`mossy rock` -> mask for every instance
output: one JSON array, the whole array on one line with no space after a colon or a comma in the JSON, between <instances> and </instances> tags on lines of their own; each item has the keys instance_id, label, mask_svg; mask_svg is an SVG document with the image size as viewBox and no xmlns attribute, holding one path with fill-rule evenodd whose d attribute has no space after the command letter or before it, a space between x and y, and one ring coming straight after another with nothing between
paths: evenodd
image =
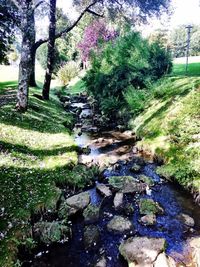
<instances>
[{"instance_id":1,"label":"mossy rock","mask_svg":"<svg viewBox=\"0 0 200 267\"><path fill-rule=\"evenodd\" d=\"M34 225L33 230L34 228L34 233L37 239L39 239L39 241L45 243L45 244L49 244L57 242L63 239L68 239L70 235L70 229L68 226L64 225L60 222L56 222L58 221L54 222L39 222Z\"/></svg>"},{"instance_id":2,"label":"mossy rock","mask_svg":"<svg viewBox=\"0 0 200 267\"><path fill-rule=\"evenodd\" d=\"M131 176L113 176L109 178L109 183L114 189L122 192L123 193L132 193L145 191L146 187L146 185L138 182L138 180L137 180Z\"/></svg>"},{"instance_id":3,"label":"mossy rock","mask_svg":"<svg viewBox=\"0 0 200 267\"><path fill-rule=\"evenodd\" d=\"M122 233L127 232L133 230L133 225L131 221L127 218L120 216L116 216L118 215L114 216L112 220L107 224L107 230L110 232Z\"/></svg>"},{"instance_id":4,"label":"mossy rock","mask_svg":"<svg viewBox=\"0 0 200 267\"><path fill-rule=\"evenodd\" d=\"M140 175L139 178L141 181L150 186L154 186L154 182L152 178L148 176L144 175Z\"/></svg>"},{"instance_id":5,"label":"mossy rock","mask_svg":"<svg viewBox=\"0 0 200 267\"><path fill-rule=\"evenodd\" d=\"M98 206L91 204L84 210L83 214L85 223L94 223L98 221L99 219L99 210L100 210Z\"/></svg>"},{"instance_id":6,"label":"mossy rock","mask_svg":"<svg viewBox=\"0 0 200 267\"><path fill-rule=\"evenodd\" d=\"M81 212L82 211L89 205L90 201L90 196L88 192L84 192L79 194L78 194L68 198L61 204L58 212L59 218L64 219L65 219L69 216L76 214L77 212Z\"/></svg>"},{"instance_id":7,"label":"mossy rock","mask_svg":"<svg viewBox=\"0 0 200 267\"><path fill-rule=\"evenodd\" d=\"M139 206L140 214L146 215L151 214L163 214L164 212L163 208L156 202L155 202L151 199L140 199Z\"/></svg>"}]
</instances>

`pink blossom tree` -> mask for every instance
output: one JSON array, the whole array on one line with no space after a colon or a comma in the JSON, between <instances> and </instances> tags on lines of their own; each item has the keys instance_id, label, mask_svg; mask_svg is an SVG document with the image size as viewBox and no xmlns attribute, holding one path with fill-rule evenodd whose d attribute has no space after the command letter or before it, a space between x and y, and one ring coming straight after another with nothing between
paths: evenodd
<instances>
[{"instance_id":1,"label":"pink blossom tree","mask_svg":"<svg viewBox=\"0 0 200 267\"><path fill-rule=\"evenodd\" d=\"M92 23L87 27L86 28L84 32L83 39L78 45L81 55L81 57L84 63L88 61L91 54L91 51L96 51L100 50L101 44L109 41L115 39L118 35L117 31L113 29L109 29L106 25L106 23L102 20L97 20Z\"/></svg>"}]
</instances>

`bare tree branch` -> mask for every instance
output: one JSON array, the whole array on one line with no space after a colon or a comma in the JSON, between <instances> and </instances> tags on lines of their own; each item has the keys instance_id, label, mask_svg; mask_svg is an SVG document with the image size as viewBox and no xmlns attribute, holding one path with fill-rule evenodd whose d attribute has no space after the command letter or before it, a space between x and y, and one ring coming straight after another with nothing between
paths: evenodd
<instances>
[{"instance_id":1,"label":"bare tree branch","mask_svg":"<svg viewBox=\"0 0 200 267\"><path fill-rule=\"evenodd\" d=\"M87 9L87 12L92 14L93 15L100 17L102 17L103 19L104 15L103 14L99 14L94 11L89 9L88 11Z\"/></svg>"},{"instance_id":2,"label":"bare tree branch","mask_svg":"<svg viewBox=\"0 0 200 267\"><path fill-rule=\"evenodd\" d=\"M90 10L90 8L96 4L97 3L101 1L98 0L96 0L94 1L83 10L77 19L72 25L65 29L55 35L55 39L56 39L71 31L76 25L77 27L77 25L84 15L84 14L88 12L93 14L98 15L97 13ZM41 39L36 42L34 46L36 50L41 44L42 44L46 43L49 39L48 38L46 39Z\"/></svg>"}]
</instances>

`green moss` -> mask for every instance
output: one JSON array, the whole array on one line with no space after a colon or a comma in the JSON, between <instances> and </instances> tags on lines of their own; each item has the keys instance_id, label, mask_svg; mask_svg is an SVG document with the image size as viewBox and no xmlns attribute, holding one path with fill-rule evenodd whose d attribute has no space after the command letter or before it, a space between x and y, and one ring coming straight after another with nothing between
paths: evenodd
<instances>
[{"instance_id":1,"label":"green moss","mask_svg":"<svg viewBox=\"0 0 200 267\"><path fill-rule=\"evenodd\" d=\"M131 176L113 176L109 177L109 184L115 188L120 189L122 189L125 183L133 181L134 178Z\"/></svg>"},{"instance_id":2,"label":"green moss","mask_svg":"<svg viewBox=\"0 0 200 267\"><path fill-rule=\"evenodd\" d=\"M151 177L149 177L145 175L141 175L140 174L139 179L145 183L150 186L153 186L154 184L154 182Z\"/></svg>"},{"instance_id":3,"label":"green moss","mask_svg":"<svg viewBox=\"0 0 200 267\"><path fill-rule=\"evenodd\" d=\"M159 204L155 202L151 199L140 199L139 206L140 214L146 215L149 214L162 214L163 212L162 208L158 205Z\"/></svg>"},{"instance_id":4,"label":"green moss","mask_svg":"<svg viewBox=\"0 0 200 267\"><path fill-rule=\"evenodd\" d=\"M89 205L88 206L85 210L84 209L83 215L86 223L94 223L98 221L99 217L99 207L95 205L91 204Z\"/></svg>"}]
</instances>

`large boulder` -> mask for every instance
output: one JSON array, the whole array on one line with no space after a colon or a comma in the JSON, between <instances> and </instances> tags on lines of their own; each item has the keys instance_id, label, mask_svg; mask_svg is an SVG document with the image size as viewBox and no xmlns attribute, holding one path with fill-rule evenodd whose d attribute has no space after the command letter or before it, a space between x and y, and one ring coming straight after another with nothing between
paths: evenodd
<instances>
[{"instance_id":1,"label":"large boulder","mask_svg":"<svg viewBox=\"0 0 200 267\"><path fill-rule=\"evenodd\" d=\"M163 252L165 248L165 239L161 238L157 238L137 237L132 237L128 239L124 241L123 241L119 248L120 253L130 265L130 267L132 262L133 264L132 266L149 267L153 265L153 264L156 260L159 254ZM136 265L134 265L135 262Z\"/></svg>"},{"instance_id":2,"label":"large boulder","mask_svg":"<svg viewBox=\"0 0 200 267\"><path fill-rule=\"evenodd\" d=\"M133 193L140 192L138 193L145 191L146 187L146 184L138 182L138 180L137 180L131 176L113 176L109 178L109 183L114 189L119 191L123 193Z\"/></svg>"},{"instance_id":3,"label":"large boulder","mask_svg":"<svg viewBox=\"0 0 200 267\"><path fill-rule=\"evenodd\" d=\"M112 193L108 186L107 186L103 184L98 184L96 187L96 189L101 195L105 197L109 197L112 196Z\"/></svg>"},{"instance_id":4,"label":"large boulder","mask_svg":"<svg viewBox=\"0 0 200 267\"><path fill-rule=\"evenodd\" d=\"M84 211L83 214L85 223L96 223L99 219L99 212L100 210L98 206L90 204Z\"/></svg>"},{"instance_id":5,"label":"large boulder","mask_svg":"<svg viewBox=\"0 0 200 267\"><path fill-rule=\"evenodd\" d=\"M109 232L113 232L122 233L133 230L133 225L131 221L124 217L120 216L114 216L112 220L107 224L107 228Z\"/></svg>"},{"instance_id":6,"label":"large boulder","mask_svg":"<svg viewBox=\"0 0 200 267\"><path fill-rule=\"evenodd\" d=\"M70 216L75 214L80 211L82 211L89 205L90 201L90 196L88 192L84 192L79 194L78 194L68 198L61 204L60 208L58 213L60 218L65 218L69 215Z\"/></svg>"},{"instance_id":7,"label":"large boulder","mask_svg":"<svg viewBox=\"0 0 200 267\"><path fill-rule=\"evenodd\" d=\"M100 241L100 233L98 227L94 225L89 225L84 228L84 243L85 249L89 249L95 247Z\"/></svg>"},{"instance_id":8,"label":"large boulder","mask_svg":"<svg viewBox=\"0 0 200 267\"><path fill-rule=\"evenodd\" d=\"M65 239L63 240L68 240L70 233L70 228L57 221L52 221L54 222L39 222L35 224L34 223L33 231L36 238L37 239L41 242L46 243L44 244L49 244L60 241L60 240Z\"/></svg>"},{"instance_id":9,"label":"large boulder","mask_svg":"<svg viewBox=\"0 0 200 267\"><path fill-rule=\"evenodd\" d=\"M140 214L144 215L155 214L163 214L164 212L163 208L156 202L155 202L151 199L146 199L142 198L141 200L140 198L139 204L139 208Z\"/></svg>"}]
</instances>

